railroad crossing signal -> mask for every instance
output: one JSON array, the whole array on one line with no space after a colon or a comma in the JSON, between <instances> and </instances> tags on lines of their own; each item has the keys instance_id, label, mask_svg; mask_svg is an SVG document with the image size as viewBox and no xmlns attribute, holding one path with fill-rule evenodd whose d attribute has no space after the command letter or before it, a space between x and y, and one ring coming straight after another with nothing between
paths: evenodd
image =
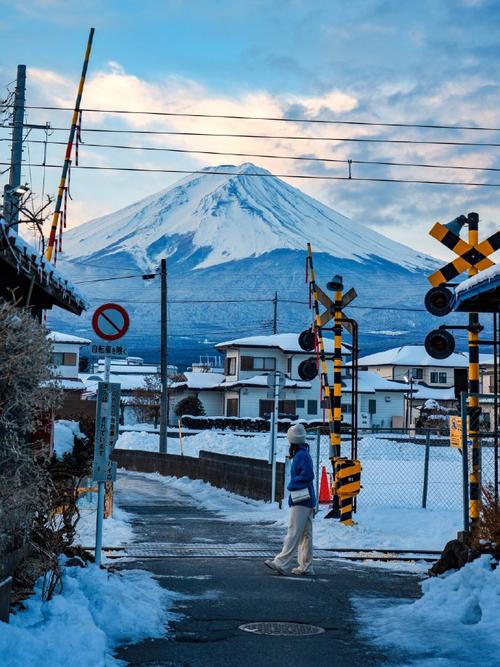
<instances>
[{"instance_id":1,"label":"railroad crossing signal","mask_svg":"<svg viewBox=\"0 0 500 667\"><path fill-rule=\"evenodd\" d=\"M319 326L324 327L335 315L335 305L333 300L316 284L317 300L327 309L320 315ZM343 296L341 300L341 309L345 308L348 305L358 296L354 288L350 288ZM347 322L342 322L343 327L352 335L352 326Z\"/></svg>"},{"instance_id":2,"label":"railroad crossing signal","mask_svg":"<svg viewBox=\"0 0 500 667\"><path fill-rule=\"evenodd\" d=\"M427 278L434 288L451 281L456 277L468 269L474 268L479 272L494 265L494 263L488 256L500 248L500 231L497 231L485 240L474 245L463 240L446 226L438 222L434 226L428 233L459 256ZM465 215L460 217L466 220Z\"/></svg>"}]
</instances>

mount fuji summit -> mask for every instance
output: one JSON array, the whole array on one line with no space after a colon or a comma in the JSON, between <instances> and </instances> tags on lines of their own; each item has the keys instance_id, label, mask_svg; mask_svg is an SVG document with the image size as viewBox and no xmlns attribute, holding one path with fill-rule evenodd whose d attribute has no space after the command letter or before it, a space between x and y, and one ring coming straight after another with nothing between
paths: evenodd
<instances>
[{"instance_id":1,"label":"mount fuji summit","mask_svg":"<svg viewBox=\"0 0 500 667\"><path fill-rule=\"evenodd\" d=\"M181 364L196 360L197 353L213 353L213 343L229 338L271 332L274 296L277 292L278 331L300 331L310 322L304 273L307 241L312 243L318 280L323 285L337 272L343 276L346 289L354 286L359 296L349 314L360 321L363 353L389 343L393 347L404 334L406 343L413 343L427 314L420 312L427 285L425 275L435 269L437 261L350 219L255 165L246 163L239 166L223 165L204 169L132 205L69 230L64 236L64 251L59 260L61 269L84 290L92 306L76 323L58 310L50 315L50 326L90 334L90 318L95 306L107 301L122 302L131 314L131 328L125 339L130 352L156 360L159 348L159 279L144 281L141 275L155 273L162 257L167 259L169 287L169 358ZM407 311L387 310L383 307L406 307Z\"/></svg>"}]
</instances>

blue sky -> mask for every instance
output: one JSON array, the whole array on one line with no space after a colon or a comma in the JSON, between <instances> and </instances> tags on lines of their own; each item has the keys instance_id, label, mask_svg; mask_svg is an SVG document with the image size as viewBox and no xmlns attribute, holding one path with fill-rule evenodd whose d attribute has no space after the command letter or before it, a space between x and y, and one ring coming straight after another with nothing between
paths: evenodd
<instances>
[{"instance_id":1,"label":"blue sky","mask_svg":"<svg viewBox=\"0 0 500 667\"><path fill-rule=\"evenodd\" d=\"M499 63L500 2L484 0L422 0L417 3L399 0L330 1L314 0L215 0L73 1L46 0L1 2L0 35L3 56L0 68L1 92L14 77L17 62L29 65L28 103L73 104L88 28L97 27L84 104L99 107L241 113L252 115L295 115L317 118L500 126ZM462 212L479 211L486 233L498 228L499 189L392 184L297 181L291 182L338 210L416 248L435 254L443 254L426 232L436 219L447 220ZM390 145L192 138L148 139L124 135L124 143L311 156L500 167L497 148L482 148ZM106 117L86 117L87 126L258 132L274 129L288 134L319 133L323 136L410 138L500 142L500 133L417 130L360 129L342 125L320 128L295 124L278 124ZM175 181L177 176L78 173L73 175L73 201L70 220L73 225L125 205ZM239 158L161 155L87 148L80 152L86 164L118 164L193 169L212 164L240 162ZM500 182L495 173L359 166L354 173L363 176L424 178L467 181ZM345 174L343 165L255 159L259 165L280 173ZM30 121L68 124L69 114L30 111ZM49 161L61 163L64 147L51 146ZM56 169L46 174L46 190L54 189L59 175ZM40 194L42 173L32 170L33 188ZM40 146L30 146L32 161L40 159ZM2 142L2 158L5 162L7 143Z\"/></svg>"}]
</instances>

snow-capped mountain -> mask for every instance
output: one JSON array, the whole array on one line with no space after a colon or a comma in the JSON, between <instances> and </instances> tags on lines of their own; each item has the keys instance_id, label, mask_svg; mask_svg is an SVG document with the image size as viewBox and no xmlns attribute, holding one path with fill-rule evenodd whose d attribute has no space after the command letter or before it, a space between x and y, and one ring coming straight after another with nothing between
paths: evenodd
<instances>
[{"instance_id":1,"label":"snow-capped mountain","mask_svg":"<svg viewBox=\"0 0 500 667\"><path fill-rule=\"evenodd\" d=\"M424 276L436 268L435 260L391 240L360 223L355 222L254 165L248 163L238 166L224 165L206 169L206 173L191 175L162 191L118 211L89 222L67 232L59 267L88 294L93 308L77 323L59 312L51 314L50 325L88 335L91 312L100 303L112 300L121 302L131 311L131 328L126 340L130 351L154 360L159 346L159 280L144 282L140 274L154 272L162 257L167 257L169 277L169 341L172 360L196 360L197 350L213 352L212 343L238 336L270 332L274 293L278 293L278 331L300 331L310 321L303 267L308 240L312 243L319 282L324 284L335 272L343 275L346 288L354 286L359 295L350 314L360 320L364 353L386 344L421 342L420 324L426 313L384 310L384 306L421 309L427 283Z\"/></svg>"},{"instance_id":2,"label":"snow-capped mountain","mask_svg":"<svg viewBox=\"0 0 500 667\"><path fill-rule=\"evenodd\" d=\"M313 242L321 251L338 258L361 262L371 257L393 261L409 269L419 269L428 264L428 258L344 216L253 164L246 163L238 167L224 165L208 169L208 174L189 175L178 183L125 208L82 225L68 232L65 238L65 258L100 257L126 253L145 269L156 265L161 257L196 255L196 262L192 268L203 269L223 263L261 256L274 250L304 250L307 241Z\"/></svg>"}]
</instances>

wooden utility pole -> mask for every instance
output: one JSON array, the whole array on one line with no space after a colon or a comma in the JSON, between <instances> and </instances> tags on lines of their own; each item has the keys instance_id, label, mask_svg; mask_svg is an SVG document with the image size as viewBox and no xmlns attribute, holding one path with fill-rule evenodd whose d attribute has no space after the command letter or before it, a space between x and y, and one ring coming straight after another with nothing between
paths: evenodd
<instances>
[{"instance_id":1,"label":"wooden utility pole","mask_svg":"<svg viewBox=\"0 0 500 667\"><path fill-rule=\"evenodd\" d=\"M26 65L18 65L14 101L12 132L11 161L9 178L9 182L4 188L4 199L3 216L7 226L17 231L19 216L19 205L20 195L15 191L21 184L21 173L23 146L23 138L25 103L26 75Z\"/></svg>"},{"instance_id":2,"label":"wooden utility pole","mask_svg":"<svg viewBox=\"0 0 500 667\"><path fill-rule=\"evenodd\" d=\"M276 291L273 300L273 334L277 334L278 322L278 314L277 310L278 302L278 296Z\"/></svg>"},{"instance_id":3,"label":"wooden utility pole","mask_svg":"<svg viewBox=\"0 0 500 667\"><path fill-rule=\"evenodd\" d=\"M161 290L161 393L160 416L160 426L159 449L160 453L167 453L168 425L169 410L168 391L168 363L167 330L167 270L166 259L162 259L160 268Z\"/></svg>"}]
</instances>

